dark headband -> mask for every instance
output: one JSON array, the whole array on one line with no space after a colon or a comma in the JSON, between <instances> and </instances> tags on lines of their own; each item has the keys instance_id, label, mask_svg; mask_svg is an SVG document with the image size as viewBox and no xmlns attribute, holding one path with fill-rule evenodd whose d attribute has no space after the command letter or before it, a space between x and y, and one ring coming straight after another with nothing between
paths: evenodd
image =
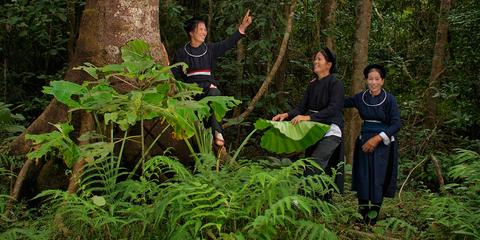
<instances>
[{"instance_id":1,"label":"dark headband","mask_svg":"<svg viewBox=\"0 0 480 240\"><path fill-rule=\"evenodd\" d=\"M184 22L184 30L186 31L187 35L191 32L195 30L199 23L205 23L205 22L202 18L196 17L192 17L192 18Z\"/></svg>"},{"instance_id":2,"label":"dark headband","mask_svg":"<svg viewBox=\"0 0 480 240\"><path fill-rule=\"evenodd\" d=\"M367 65L363 71L363 73L366 80L368 78L368 74L370 73L372 69L374 69L378 70L382 79L385 79L386 75L386 71L385 69L382 65L376 64L369 64L368 67Z\"/></svg>"},{"instance_id":3,"label":"dark headband","mask_svg":"<svg viewBox=\"0 0 480 240\"><path fill-rule=\"evenodd\" d=\"M332 63L332 65L329 71L331 73L329 74L335 73L337 72L336 65L336 57L334 53L327 47L325 48L324 48L320 51L327 61Z\"/></svg>"}]
</instances>

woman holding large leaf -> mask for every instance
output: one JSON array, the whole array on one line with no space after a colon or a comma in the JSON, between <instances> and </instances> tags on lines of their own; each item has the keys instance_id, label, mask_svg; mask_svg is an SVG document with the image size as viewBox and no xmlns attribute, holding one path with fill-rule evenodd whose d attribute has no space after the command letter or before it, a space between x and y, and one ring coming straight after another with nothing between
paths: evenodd
<instances>
[{"instance_id":1,"label":"woman holding large leaf","mask_svg":"<svg viewBox=\"0 0 480 240\"><path fill-rule=\"evenodd\" d=\"M344 97L344 90L343 83L337 79L335 75L332 74L336 72L336 56L329 48L325 48L316 54L313 63L313 70L316 76L308 85L303 98L296 108L288 112L279 114L272 118L273 121L281 121L289 119L293 125L303 121L314 121L330 125L330 129L321 140L312 146L306 149L305 154L306 157L312 157L315 162L319 164L326 173L331 174L331 168L336 168L343 158L343 148L342 139L343 117L342 113ZM338 187L341 192L343 191L343 176L337 175L336 182ZM307 172L306 175L319 174L320 170L316 169Z\"/></svg>"},{"instance_id":2,"label":"woman holding large leaf","mask_svg":"<svg viewBox=\"0 0 480 240\"><path fill-rule=\"evenodd\" d=\"M345 99L345 107L356 107L363 121L363 124L361 129L361 133L356 142L355 146L352 177L352 190L356 191L359 204L359 210L365 221L375 225L379 212L384 197L394 197L396 186L398 162L398 144L395 140L395 136L400 128L400 115L397 103L394 96L386 92L383 88L386 72L383 66L376 64L371 64L366 67L363 72L367 83L368 89Z\"/></svg>"},{"instance_id":3,"label":"woman holding large leaf","mask_svg":"<svg viewBox=\"0 0 480 240\"><path fill-rule=\"evenodd\" d=\"M252 22L252 18L249 14L248 10L241 23L237 31L232 34L229 38L221 42L209 43L204 43L208 32L204 20L195 17L188 20L184 23L184 28L188 35L190 40L184 47L178 49L172 62L175 63L180 62L184 62L189 66L186 74L178 69L174 69L173 72L177 78L181 79L189 83L197 83L203 90L203 95L198 98L202 98L205 96L218 96L222 94L217 87L213 72L215 65L217 59L225 54L229 50L236 46L236 43L245 35L245 31ZM223 129L215 117L211 116L206 127L211 127L213 132L215 145L220 147L224 146Z\"/></svg>"}]
</instances>

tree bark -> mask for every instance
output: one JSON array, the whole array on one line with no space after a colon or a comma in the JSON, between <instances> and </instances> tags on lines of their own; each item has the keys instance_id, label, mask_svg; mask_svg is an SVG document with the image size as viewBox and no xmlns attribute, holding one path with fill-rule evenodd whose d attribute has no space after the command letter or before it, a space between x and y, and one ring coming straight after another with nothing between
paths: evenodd
<instances>
[{"instance_id":1,"label":"tree bark","mask_svg":"<svg viewBox=\"0 0 480 240\"><path fill-rule=\"evenodd\" d=\"M159 5L159 0L87 0L80 22L79 34L73 58L69 63L69 69L65 76L65 80L81 83L90 79L87 74L82 71L73 70L73 68L86 62L90 62L97 66L103 66L107 64L117 63L121 61L120 47L124 45L129 41L135 39L141 39L150 44L153 58L164 65L168 65L168 58L166 50L160 40L159 21L158 17ZM31 141L25 141L25 133L36 134L49 132L54 130L50 123L66 122L68 116L67 107L53 99L42 114L27 128L26 132L15 139L10 146L11 153L18 154L25 154L31 149ZM11 194L15 201L20 197L21 187L26 177L18 177L15 185L20 187L12 190ZM35 166L27 161L22 173L31 172ZM121 84L113 83L116 88L122 91L128 91L128 87ZM167 143L172 141L170 135L166 134L167 138L162 140Z\"/></svg>"},{"instance_id":2,"label":"tree bark","mask_svg":"<svg viewBox=\"0 0 480 240\"><path fill-rule=\"evenodd\" d=\"M451 6L451 0L441 0L439 17L436 34L436 40L432 62L431 73L429 79L429 85L425 94L424 105L427 114L425 119L427 127L432 128L436 125L437 121L437 98L433 96L438 92L438 88L440 85L440 76L444 70L445 52L445 48L448 38L448 19L449 13Z\"/></svg>"},{"instance_id":3,"label":"tree bark","mask_svg":"<svg viewBox=\"0 0 480 240\"><path fill-rule=\"evenodd\" d=\"M350 90L350 96L364 89L364 85L363 68L368 64L368 45L372 11L372 0L360 0L357 2L356 13L356 25L355 40L353 54L353 59L352 84ZM356 138L359 134L361 125L361 120L357 111L353 109L346 110L346 125L345 134L347 163L352 163L353 159L353 152Z\"/></svg>"},{"instance_id":4,"label":"tree bark","mask_svg":"<svg viewBox=\"0 0 480 240\"><path fill-rule=\"evenodd\" d=\"M68 193L75 193L78 189L79 184L81 175L83 172L83 166L84 166L86 162L84 159L81 159L75 163L72 170L72 174L70 178L67 190ZM95 129L95 124L94 119L91 113L89 113L82 111L81 116L79 136L90 131L94 131ZM81 145L88 144L88 141L83 142L83 141L79 143Z\"/></svg>"},{"instance_id":5,"label":"tree bark","mask_svg":"<svg viewBox=\"0 0 480 240\"><path fill-rule=\"evenodd\" d=\"M322 31L326 31L326 35L322 42L323 42L324 46L325 46L334 51L335 51L336 42L335 37L332 33L335 26L336 22L335 12L337 4L336 0L327 0L322 2L321 27Z\"/></svg>"},{"instance_id":6,"label":"tree bark","mask_svg":"<svg viewBox=\"0 0 480 240\"><path fill-rule=\"evenodd\" d=\"M296 0L291 1L290 11L285 32L280 48L279 53L274 64L272 68L267 75L259 90L258 90L256 94L250 102L246 110L231 122L237 122L244 119L252 112L260 98L264 95L273 79L285 55L289 39L292 29L293 22L293 18L295 11L296 4ZM228 127L228 125L224 124L224 128Z\"/></svg>"},{"instance_id":7,"label":"tree bark","mask_svg":"<svg viewBox=\"0 0 480 240\"><path fill-rule=\"evenodd\" d=\"M207 29L210 30L211 28L213 17L213 0L208 0L208 8L209 6L208 10L209 10L208 14L208 18ZM210 39L210 34L207 35L207 40L210 41L211 37Z\"/></svg>"}]
</instances>

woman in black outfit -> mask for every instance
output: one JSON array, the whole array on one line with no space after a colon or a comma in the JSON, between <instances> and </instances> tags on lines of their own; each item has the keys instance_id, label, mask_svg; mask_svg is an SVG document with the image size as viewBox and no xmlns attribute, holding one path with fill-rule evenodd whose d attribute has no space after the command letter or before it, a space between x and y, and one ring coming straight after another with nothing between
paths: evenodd
<instances>
[{"instance_id":1,"label":"woman in black outfit","mask_svg":"<svg viewBox=\"0 0 480 240\"><path fill-rule=\"evenodd\" d=\"M400 119L400 112L395 97L383 89L386 72L383 66L376 64L370 64L364 70L364 75L368 89L362 91L351 97L345 98L345 107L357 109L363 121L360 135L356 141L354 155L352 174L352 190L357 192L357 196L359 205L359 211L363 217L364 221L372 225L376 223L384 197L394 197L396 191L396 187L398 163L398 143L395 138L401 126ZM376 212L369 216L368 212Z\"/></svg>"},{"instance_id":2,"label":"woman in black outfit","mask_svg":"<svg viewBox=\"0 0 480 240\"><path fill-rule=\"evenodd\" d=\"M219 96L221 93L217 86L214 75L214 70L217 59L225 54L227 51L236 46L236 43L245 35L245 31L252 22L252 18L249 14L249 9L242 20L237 32L236 30L229 38L220 42L210 43L204 43L208 32L206 28L205 21L199 18L192 18L185 22L184 28L190 39L182 48L178 49L172 63L184 62L189 66L186 75L179 68L172 71L177 79L181 79L188 83L197 83L203 90L203 95L197 98L202 98L206 96ZM214 139L214 144L220 147L224 147L224 139L223 137L224 131L219 122L212 116L208 121L207 126L212 128Z\"/></svg>"},{"instance_id":3,"label":"woman in black outfit","mask_svg":"<svg viewBox=\"0 0 480 240\"><path fill-rule=\"evenodd\" d=\"M342 82L336 78L334 74L336 71L336 56L329 48L325 48L316 54L313 64L313 70L316 76L308 85L302 100L296 107L288 112L282 113L277 115L272 118L273 121L281 121L289 119L294 125L302 121L314 121L329 125L330 129L320 141L305 150L305 156L313 158L314 161L319 164L326 173L331 175L331 168L336 168L339 163L343 160L343 148L342 135L343 121L344 87ZM340 192L343 192L343 176L341 173L343 169L342 167L335 180ZM308 175L313 174L319 174L320 170L316 169L305 173ZM330 200L330 194L323 199Z\"/></svg>"}]
</instances>

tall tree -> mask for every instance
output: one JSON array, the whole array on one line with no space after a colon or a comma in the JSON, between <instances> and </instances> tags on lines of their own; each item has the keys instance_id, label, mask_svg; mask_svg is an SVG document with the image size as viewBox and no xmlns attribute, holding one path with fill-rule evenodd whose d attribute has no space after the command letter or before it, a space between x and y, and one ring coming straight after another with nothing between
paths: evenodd
<instances>
[{"instance_id":1,"label":"tall tree","mask_svg":"<svg viewBox=\"0 0 480 240\"><path fill-rule=\"evenodd\" d=\"M89 79L87 74L81 71L73 70L73 68L86 62L90 62L97 66L103 66L107 64L117 63L121 61L120 47L133 39L141 39L150 44L153 58L160 63L168 64L168 57L160 38L158 14L159 8L159 0L87 0L81 19L78 40L77 38L75 52L69 64L69 69L65 76L65 80L80 83ZM53 131L52 123L63 122L67 120L67 107L53 99L41 115L28 127L26 132L17 138L10 147L12 153L21 154L27 153L31 147L31 142L25 140L25 134L38 134ZM36 177L30 175L39 165L27 160L19 174L14 188L11 193L12 197L17 200L20 195L24 178ZM75 129L79 129L79 136L83 132L90 131L94 126L90 116L86 112L78 115L74 115L72 121L75 125ZM129 91L128 87L119 83L112 83L119 91ZM82 163L78 162L74 169L79 169ZM75 184L68 189L75 190ZM174 142L165 139L166 143ZM76 177L72 176L71 183ZM188 151L179 150L180 153ZM152 124L151 128L156 126Z\"/></svg>"},{"instance_id":2,"label":"tall tree","mask_svg":"<svg viewBox=\"0 0 480 240\"><path fill-rule=\"evenodd\" d=\"M372 10L372 0L358 0L356 8L356 26L354 47L353 54L353 59L352 82L350 90L350 96L364 89L363 68L368 64L368 45L371 22ZM353 159L353 152L356 138L359 133L361 125L361 120L356 109L346 110L346 126L345 133L347 162L351 163Z\"/></svg>"},{"instance_id":3,"label":"tall tree","mask_svg":"<svg viewBox=\"0 0 480 240\"><path fill-rule=\"evenodd\" d=\"M437 92L437 90L440 85L440 75L444 72L445 52L445 47L447 43L448 37L448 19L449 13L451 6L451 0L441 0L440 5L440 10L438 23L436 33L436 40L432 62L432 66L430 75L429 80L429 85L425 94L424 104L427 116L426 117L426 123L428 127L432 128L436 125L437 119L437 98L434 96Z\"/></svg>"},{"instance_id":4,"label":"tall tree","mask_svg":"<svg viewBox=\"0 0 480 240\"><path fill-rule=\"evenodd\" d=\"M327 0L322 2L321 24L322 33L323 31L326 36L323 39L323 45L333 50L335 50L335 37L333 33L333 28L334 30L336 20L335 13L336 8L337 4L336 0Z\"/></svg>"}]
</instances>

